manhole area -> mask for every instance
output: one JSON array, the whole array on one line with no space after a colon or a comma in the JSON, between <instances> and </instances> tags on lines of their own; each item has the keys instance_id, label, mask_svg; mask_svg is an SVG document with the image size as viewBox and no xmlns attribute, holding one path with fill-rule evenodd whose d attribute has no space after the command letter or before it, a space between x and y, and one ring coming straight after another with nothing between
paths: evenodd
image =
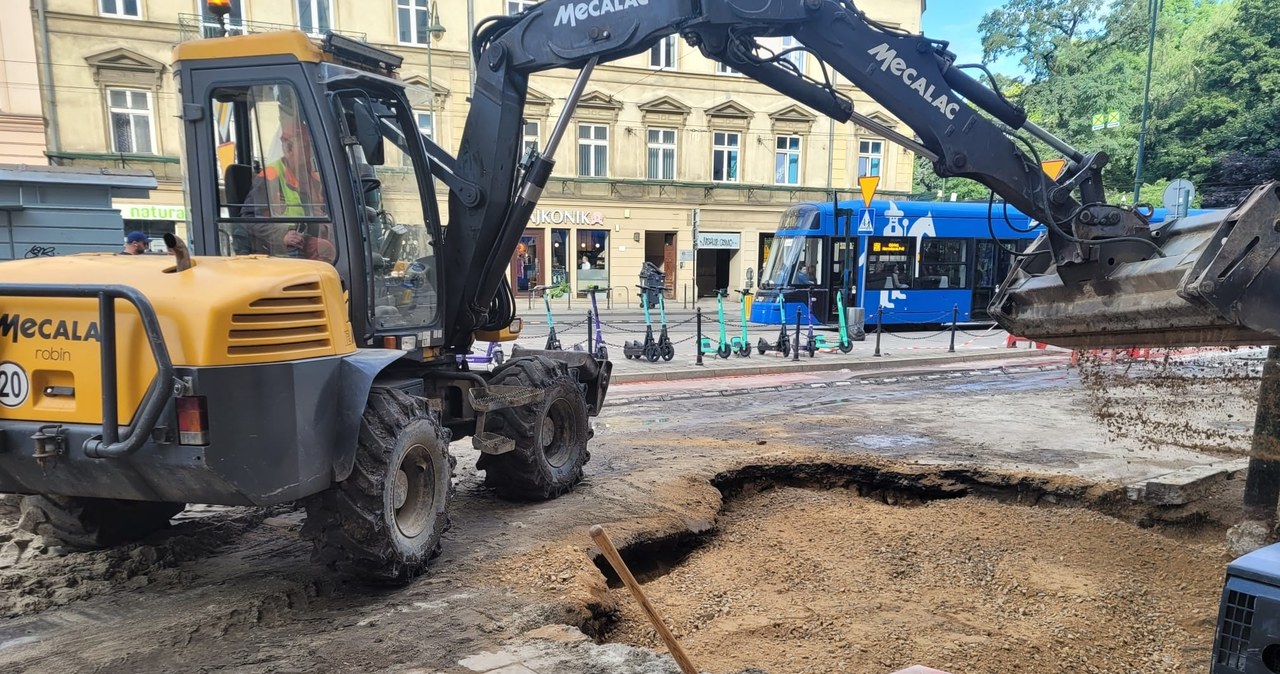
<instances>
[{"instance_id":1,"label":"manhole area","mask_svg":"<svg viewBox=\"0 0 1280 674\"><path fill-rule=\"evenodd\" d=\"M958 673L1063 672L1201 672L1209 660L1219 593L1227 557L1220 530L1171 532L1145 529L1082 507L1039 507L974 495L935 501L884 491L860 495L857 489L817 489L786 485L742 491L727 503L713 536L656 543L648 550L628 548L626 557L640 564L645 590L702 671L732 674L753 668L774 674L828 672L884 674L916 663ZM621 610L605 639L662 650L660 639L626 589L613 588Z\"/></svg>"}]
</instances>

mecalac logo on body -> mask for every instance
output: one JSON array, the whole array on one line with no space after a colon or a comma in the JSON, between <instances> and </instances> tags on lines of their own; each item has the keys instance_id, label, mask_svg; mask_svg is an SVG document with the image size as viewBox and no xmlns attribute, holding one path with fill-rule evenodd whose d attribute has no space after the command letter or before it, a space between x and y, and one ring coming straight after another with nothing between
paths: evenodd
<instances>
[{"instance_id":1,"label":"mecalac logo on body","mask_svg":"<svg viewBox=\"0 0 1280 674\"><path fill-rule=\"evenodd\" d=\"M949 119L954 119L959 109L959 104L951 101L947 94L934 98L935 87L914 68L908 67L905 61L897 56L897 52L886 43L878 46L867 52L880 62L882 71L889 72L899 77L922 98L939 110Z\"/></svg>"},{"instance_id":2,"label":"mecalac logo on body","mask_svg":"<svg viewBox=\"0 0 1280 674\"><path fill-rule=\"evenodd\" d=\"M569 25L575 27L578 21L584 21L592 17L599 17L606 14L622 10L648 5L650 0L591 0L563 5L558 9L556 19L553 26Z\"/></svg>"},{"instance_id":3,"label":"mecalac logo on body","mask_svg":"<svg viewBox=\"0 0 1280 674\"><path fill-rule=\"evenodd\" d=\"M100 341L99 327L96 322L81 323L80 321L72 321L48 319L23 318L20 314L0 314L0 340L8 338L15 344L21 339L34 339L76 341Z\"/></svg>"}]
</instances>

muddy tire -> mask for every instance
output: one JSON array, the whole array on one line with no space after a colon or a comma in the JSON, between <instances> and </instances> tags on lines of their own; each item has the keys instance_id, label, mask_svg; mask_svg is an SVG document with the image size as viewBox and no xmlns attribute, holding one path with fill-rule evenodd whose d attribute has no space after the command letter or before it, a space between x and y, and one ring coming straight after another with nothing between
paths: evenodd
<instances>
[{"instance_id":1,"label":"muddy tire","mask_svg":"<svg viewBox=\"0 0 1280 674\"><path fill-rule=\"evenodd\" d=\"M437 414L429 410L423 400L394 389L372 391L363 416L354 467L349 477L306 501L307 520L302 533L314 543L313 558L345 574L373 582L402 583L420 575L441 549L441 538L448 525L447 507L452 488L453 459L448 452L450 433L441 427Z\"/></svg>"},{"instance_id":2,"label":"muddy tire","mask_svg":"<svg viewBox=\"0 0 1280 674\"><path fill-rule=\"evenodd\" d=\"M24 497L20 509L19 527L28 532L42 536L47 545L80 550L98 549L140 539L169 525L169 520L183 510L186 505L179 503L128 501L124 500L43 495Z\"/></svg>"},{"instance_id":3,"label":"muddy tire","mask_svg":"<svg viewBox=\"0 0 1280 674\"><path fill-rule=\"evenodd\" d=\"M485 471L485 483L502 497L514 500L549 500L569 491L582 479L584 465L591 457L586 445L591 436L585 395L579 384L563 364L543 357L534 356L514 359L496 373L490 383L496 385L512 385L539 388L545 392L543 400L528 406L499 410L491 415L486 429L514 440L515 450L497 455L483 454L476 467Z\"/></svg>"}]
</instances>

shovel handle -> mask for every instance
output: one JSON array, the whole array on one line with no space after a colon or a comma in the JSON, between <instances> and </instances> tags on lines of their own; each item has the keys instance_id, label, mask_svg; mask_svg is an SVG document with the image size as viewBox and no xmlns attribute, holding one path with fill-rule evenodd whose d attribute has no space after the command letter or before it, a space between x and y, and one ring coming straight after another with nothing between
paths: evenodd
<instances>
[{"instance_id":1,"label":"shovel handle","mask_svg":"<svg viewBox=\"0 0 1280 674\"><path fill-rule=\"evenodd\" d=\"M699 670L695 667L687 654L667 627L657 609L652 606L640 585L631 573L605 530L599 525L594 525L589 530L589 534L641 607L684 674L699 674Z\"/></svg>"}]
</instances>

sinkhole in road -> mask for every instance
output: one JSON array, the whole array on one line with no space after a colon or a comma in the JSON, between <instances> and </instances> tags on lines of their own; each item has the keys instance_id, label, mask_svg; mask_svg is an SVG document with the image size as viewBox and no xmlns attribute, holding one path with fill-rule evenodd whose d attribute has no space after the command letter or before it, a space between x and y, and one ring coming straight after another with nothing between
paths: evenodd
<instances>
[{"instance_id":1,"label":"sinkhole in road","mask_svg":"<svg viewBox=\"0 0 1280 674\"><path fill-rule=\"evenodd\" d=\"M726 497L713 532L641 539L622 550L647 594L701 670L711 672L890 672L917 663L953 672L1201 672L1208 661L1226 556L1221 529L1215 525L1138 526L1111 491L1064 479L955 471L896 472L869 467L810 465L752 467L717 476L715 484ZM600 558L618 608L601 636L606 641L664 649L638 605Z\"/></svg>"}]
</instances>

